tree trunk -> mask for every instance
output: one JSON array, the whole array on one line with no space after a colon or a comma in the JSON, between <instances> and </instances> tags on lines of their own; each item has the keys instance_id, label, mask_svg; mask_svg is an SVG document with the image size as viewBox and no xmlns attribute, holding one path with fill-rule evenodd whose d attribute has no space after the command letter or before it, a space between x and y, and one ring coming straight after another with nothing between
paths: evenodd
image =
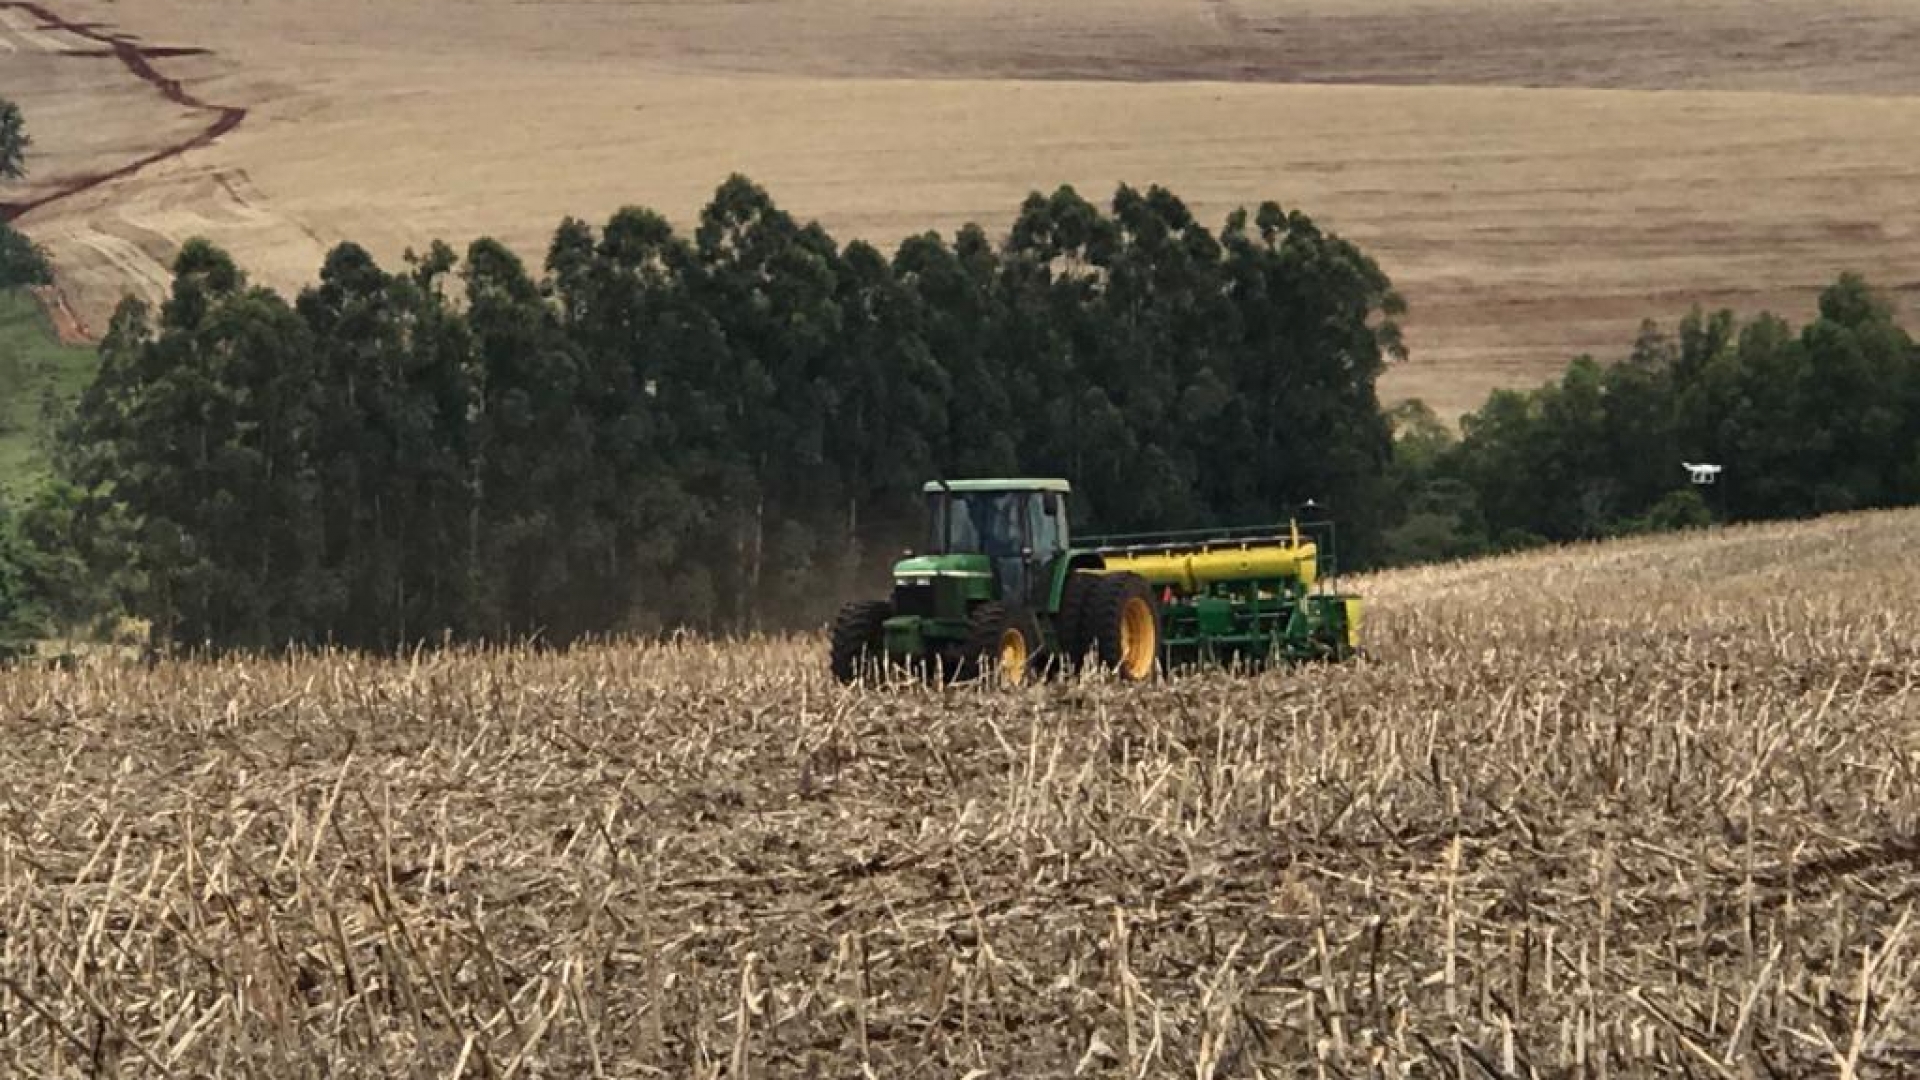
<instances>
[{"instance_id":1,"label":"tree trunk","mask_svg":"<svg viewBox=\"0 0 1920 1080\"><path fill-rule=\"evenodd\" d=\"M858 497L849 499L847 524L846 557L843 562L841 574L842 594L850 594L853 585L857 583L863 570L863 554L859 538L859 506Z\"/></svg>"},{"instance_id":2,"label":"tree trunk","mask_svg":"<svg viewBox=\"0 0 1920 1080\"><path fill-rule=\"evenodd\" d=\"M759 629L759 610L761 606L760 589L764 548L764 516L765 504L764 493L756 493L756 498L750 549L748 586L745 595L746 613L745 628L751 631Z\"/></svg>"}]
</instances>

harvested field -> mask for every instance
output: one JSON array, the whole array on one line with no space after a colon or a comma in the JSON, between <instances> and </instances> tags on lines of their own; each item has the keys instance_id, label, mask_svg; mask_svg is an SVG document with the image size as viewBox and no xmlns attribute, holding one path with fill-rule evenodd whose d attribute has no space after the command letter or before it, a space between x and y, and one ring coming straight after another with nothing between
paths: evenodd
<instances>
[{"instance_id":1,"label":"harvested field","mask_svg":"<svg viewBox=\"0 0 1920 1080\"><path fill-rule=\"evenodd\" d=\"M1249 678L1196 677L1138 689L1093 682L1023 688L841 690L827 681L817 639L599 647L577 651L118 667L0 675L0 1070L33 1075L838 1076L1905 1075L1920 1067L1920 946L1912 920L1920 847L1920 571L1907 556L1920 515L1902 512L1616 543L1369 578L1371 662Z\"/></svg>"},{"instance_id":2,"label":"harvested field","mask_svg":"<svg viewBox=\"0 0 1920 1080\"><path fill-rule=\"evenodd\" d=\"M53 251L75 309L96 328L124 290L158 296L175 245L198 233L230 247L263 281L291 290L313 277L326 245L352 237L389 260L432 239L495 234L536 259L565 213L601 221L621 204L650 204L686 225L726 173L745 170L796 214L880 243L973 220L1000 230L1028 190L1069 182L1102 199L1120 182L1167 184L1216 224L1228 208L1270 197L1306 210L1374 251L1410 299L1412 362L1388 374L1385 396L1424 396L1446 415L1478 405L1489 388L1545 379L1575 353L1623 354L1643 316L1673 321L1696 303L1804 317L1817 290L1842 270L1860 270L1911 307L1920 293L1920 241L1909 208L1920 170L1920 8L1891 0L1627 0L1598 7L1569 0L1086 0L1076 3L812 0L576 3L426 0L218 3L207 0L44 0L62 18L135 35L144 48L212 50L153 62L202 101L248 110L245 122L213 144L29 214L22 224ZM56 184L65 164L139 160L163 125L205 126L108 61L47 54L49 34L15 18L0 27L0 82L21 86L48 160L35 183Z\"/></svg>"}]
</instances>

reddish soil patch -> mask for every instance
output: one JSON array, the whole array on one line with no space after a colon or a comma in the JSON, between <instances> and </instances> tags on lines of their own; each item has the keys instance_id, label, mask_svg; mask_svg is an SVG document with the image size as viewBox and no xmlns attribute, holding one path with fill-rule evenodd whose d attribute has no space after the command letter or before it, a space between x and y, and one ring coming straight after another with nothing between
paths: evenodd
<instances>
[{"instance_id":1,"label":"reddish soil patch","mask_svg":"<svg viewBox=\"0 0 1920 1080\"><path fill-rule=\"evenodd\" d=\"M33 293L42 308L48 315L58 340L67 345L88 345L94 343L94 339L89 329L76 312L59 286L57 284L33 289Z\"/></svg>"},{"instance_id":2,"label":"reddish soil patch","mask_svg":"<svg viewBox=\"0 0 1920 1080\"><path fill-rule=\"evenodd\" d=\"M167 101L211 115L207 126L192 137L112 169L67 179L53 190L27 200L0 203L0 222L10 222L33 210L133 174L149 166L209 144L239 125L248 113L243 107L213 105L188 92L178 81L164 76L151 64L155 57L203 55L206 49L150 49L97 28L99 24L68 22L43 6L28 0L0 0L0 8L13 8L28 11L41 20L47 29L57 29L101 44L133 74L155 88Z\"/></svg>"}]
</instances>

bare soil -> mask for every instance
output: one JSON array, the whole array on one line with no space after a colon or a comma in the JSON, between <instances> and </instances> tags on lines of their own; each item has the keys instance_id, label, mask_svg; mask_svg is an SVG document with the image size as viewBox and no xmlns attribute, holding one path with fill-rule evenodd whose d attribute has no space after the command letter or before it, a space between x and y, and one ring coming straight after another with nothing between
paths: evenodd
<instances>
[{"instance_id":1,"label":"bare soil","mask_svg":"<svg viewBox=\"0 0 1920 1080\"><path fill-rule=\"evenodd\" d=\"M124 290L157 298L178 242L201 233L232 249L263 281L292 290L312 278L326 245L352 237L389 260L432 239L497 234L537 261L561 215L602 218L624 203L650 204L686 224L725 173L746 171L797 214L882 244L925 228L1003 227L1024 193L1067 181L1100 198L1120 182L1168 184L1208 219L1267 197L1307 210L1376 253L1410 300L1412 361L1387 376L1386 396L1423 396L1449 415L1477 405L1489 388L1544 379L1576 352L1623 353L1643 316L1672 322L1695 303L1806 316L1819 287L1845 269L1867 273L1911 311L1920 292L1920 241L1909 206L1920 175L1920 8L1882 0L1686 0L1595 5L1554 0L1190 0L1089 0L1079 3L805 0L577 3L155 0L135 6L92 0L40 0L62 20L94 27L90 38L60 32L14 8L0 14L0 71L28 109L44 157L35 162L38 191L177 147L208 121L98 52L128 34L154 69L196 100L249 111L244 125L208 145L25 215L20 223L53 251L72 307L96 328Z\"/></svg>"},{"instance_id":2,"label":"bare soil","mask_svg":"<svg viewBox=\"0 0 1920 1080\"><path fill-rule=\"evenodd\" d=\"M55 184L29 198L0 203L0 221L10 222L27 213L107 183L129 177L153 165L207 145L234 129L246 116L245 108L212 106L191 95L179 81L159 74L153 60L206 55L206 50L194 48L145 48L123 37L109 35L91 24L78 24L64 20L42 5L22 0L9 0L0 4L0 12L24 12L40 21L37 27L28 31L9 15L9 22L27 35L22 40L52 40L47 33L65 34L102 44L101 50L63 49L54 56L78 59L113 59L133 77L147 84L167 102L185 109L209 114L206 127L192 136L98 173L60 176Z\"/></svg>"}]
</instances>

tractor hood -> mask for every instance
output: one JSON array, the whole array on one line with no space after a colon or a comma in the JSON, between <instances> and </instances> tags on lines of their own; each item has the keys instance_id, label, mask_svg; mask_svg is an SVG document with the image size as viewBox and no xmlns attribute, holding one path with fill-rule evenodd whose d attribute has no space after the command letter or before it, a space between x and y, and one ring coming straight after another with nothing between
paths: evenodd
<instances>
[{"instance_id":1,"label":"tractor hood","mask_svg":"<svg viewBox=\"0 0 1920 1080\"><path fill-rule=\"evenodd\" d=\"M895 564L893 574L896 579L905 578L958 577L969 578L987 578L991 576L990 560L985 555L974 553L966 554L928 555L910 557Z\"/></svg>"}]
</instances>

